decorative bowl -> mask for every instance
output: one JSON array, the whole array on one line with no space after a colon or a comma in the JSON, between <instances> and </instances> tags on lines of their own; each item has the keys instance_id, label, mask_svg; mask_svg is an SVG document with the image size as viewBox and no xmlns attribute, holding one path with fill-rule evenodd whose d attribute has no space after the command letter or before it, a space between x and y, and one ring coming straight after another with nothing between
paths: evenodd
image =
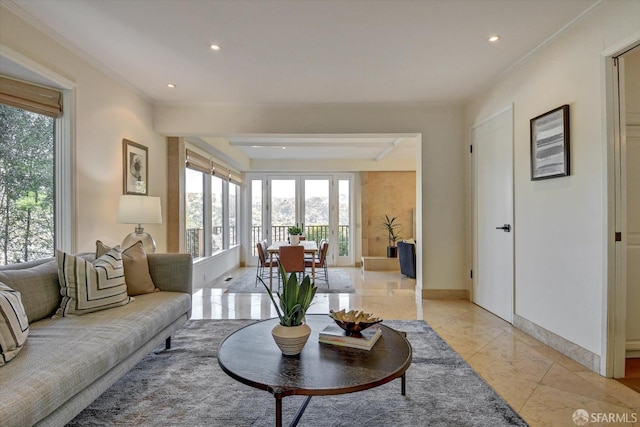
<instances>
[{"instance_id":1,"label":"decorative bowl","mask_svg":"<svg viewBox=\"0 0 640 427\"><path fill-rule=\"evenodd\" d=\"M359 335L361 331L375 324L382 322L384 320L372 316L371 314L355 310L351 310L346 313L344 309L337 312L331 310L329 315L336 323L339 327L346 331L347 335Z\"/></svg>"}]
</instances>

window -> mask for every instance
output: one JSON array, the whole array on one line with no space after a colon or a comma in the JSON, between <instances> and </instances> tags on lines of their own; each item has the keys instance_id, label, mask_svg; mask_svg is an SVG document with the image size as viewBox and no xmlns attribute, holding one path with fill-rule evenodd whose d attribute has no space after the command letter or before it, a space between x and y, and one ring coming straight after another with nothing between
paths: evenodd
<instances>
[{"instance_id":1,"label":"window","mask_svg":"<svg viewBox=\"0 0 640 427\"><path fill-rule=\"evenodd\" d=\"M224 232L224 221L223 219L224 215L223 192L223 181L219 177L213 176L211 178L211 214L212 234L211 232L212 240L212 252L216 252L225 248L223 240Z\"/></svg>"},{"instance_id":2,"label":"window","mask_svg":"<svg viewBox=\"0 0 640 427\"><path fill-rule=\"evenodd\" d=\"M186 250L195 258L208 256L225 250L238 243L239 239L237 227L239 192L241 180L239 173L230 170L187 148L186 157L185 188L186 228Z\"/></svg>"},{"instance_id":3,"label":"window","mask_svg":"<svg viewBox=\"0 0 640 427\"><path fill-rule=\"evenodd\" d=\"M205 252L204 237L204 193L203 189L204 175L202 172L187 168L185 172L186 199L185 203L186 217L186 249L194 258L204 256Z\"/></svg>"},{"instance_id":4,"label":"window","mask_svg":"<svg viewBox=\"0 0 640 427\"><path fill-rule=\"evenodd\" d=\"M65 202L70 186L70 172L59 167L70 159L69 136L63 133L68 123L68 119L61 120L63 99L61 91L0 76L0 265L33 260L53 256L54 248L69 249L71 242L71 231L65 225L70 223L70 201Z\"/></svg>"},{"instance_id":5,"label":"window","mask_svg":"<svg viewBox=\"0 0 640 427\"><path fill-rule=\"evenodd\" d=\"M229 200L228 204L229 208L229 246L238 245L237 222L238 200L237 194L238 196L239 190L238 185L233 183L229 183Z\"/></svg>"},{"instance_id":6,"label":"window","mask_svg":"<svg viewBox=\"0 0 640 427\"><path fill-rule=\"evenodd\" d=\"M6 105L0 104L0 237L1 265L24 262L53 256L55 243L54 228L54 153L55 119L50 117Z\"/></svg>"}]
</instances>

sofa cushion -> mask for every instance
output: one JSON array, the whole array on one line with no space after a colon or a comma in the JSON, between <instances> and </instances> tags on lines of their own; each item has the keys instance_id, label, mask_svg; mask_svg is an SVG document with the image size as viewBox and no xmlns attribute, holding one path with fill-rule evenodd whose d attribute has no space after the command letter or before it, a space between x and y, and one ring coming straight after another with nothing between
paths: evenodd
<instances>
[{"instance_id":1,"label":"sofa cushion","mask_svg":"<svg viewBox=\"0 0 640 427\"><path fill-rule=\"evenodd\" d=\"M14 358L21 350L27 338L29 331L28 319L21 301L20 293L12 289L0 282L0 366L2 366Z\"/></svg>"},{"instance_id":2,"label":"sofa cushion","mask_svg":"<svg viewBox=\"0 0 640 427\"><path fill-rule=\"evenodd\" d=\"M65 253L61 251L56 251L56 255L60 285L60 292L62 296L60 307L56 312L56 316L80 315L127 304L133 299L128 296L124 276L124 272L120 248L116 247L91 263L85 259Z\"/></svg>"},{"instance_id":3,"label":"sofa cushion","mask_svg":"<svg viewBox=\"0 0 640 427\"><path fill-rule=\"evenodd\" d=\"M54 258L7 266L0 269L0 281L21 294L21 298L27 317L31 323L51 316L60 305L60 287L58 277L57 266Z\"/></svg>"},{"instance_id":4,"label":"sofa cushion","mask_svg":"<svg viewBox=\"0 0 640 427\"><path fill-rule=\"evenodd\" d=\"M19 356L0 369L0 413L3 417L0 425L33 425L89 386L110 370L125 360L138 349L154 338L164 340L166 336L156 336L178 319L186 320L186 315L191 305L191 297L188 293L166 292L157 292L138 297L132 303L111 309L90 313L85 315L45 319L30 325L30 335Z\"/></svg>"},{"instance_id":5,"label":"sofa cushion","mask_svg":"<svg viewBox=\"0 0 640 427\"><path fill-rule=\"evenodd\" d=\"M158 291L154 284L149 271L148 260L142 241L138 241L133 245L122 252L122 257L124 269L125 279L128 295L134 296ZM98 240L96 243L96 259L112 249Z\"/></svg>"}]
</instances>

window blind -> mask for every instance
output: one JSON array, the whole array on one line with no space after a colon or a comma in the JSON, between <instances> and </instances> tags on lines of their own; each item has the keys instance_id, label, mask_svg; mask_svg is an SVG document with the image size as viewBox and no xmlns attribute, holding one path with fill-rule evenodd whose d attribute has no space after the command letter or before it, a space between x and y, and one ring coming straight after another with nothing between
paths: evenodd
<instances>
[{"instance_id":1,"label":"window blind","mask_svg":"<svg viewBox=\"0 0 640 427\"><path fill-rule=\"evenodd\" d=\"M8 78L4 76L0 76L0 103L25 110L55 118L58 118L62 113L62 93L57 90L31 84Z\"/></svg>"},{"instance_id":2,"label":"window blind","mask_svg":"<svg viewBox=\"0 0 640 427\"><path fill-rule=\"evenodd\" d=\"M186 152L186 167L205 173L210 174L211 172L211 163L209 159L197 153L187 149Z\"/></svg>"},{"instance_id":3,"label":"window blind","mask_svg":"<svg viewBox=\"0 0 640 427\"><path fill-rule=\"evenodd\" d=\"M232 170L221 164L211 160L205 156L188 149L186 151L186 167L219 177L224 180L233 182L240 185L242 181L240 172Z\"/></svg>"}]
</instances>

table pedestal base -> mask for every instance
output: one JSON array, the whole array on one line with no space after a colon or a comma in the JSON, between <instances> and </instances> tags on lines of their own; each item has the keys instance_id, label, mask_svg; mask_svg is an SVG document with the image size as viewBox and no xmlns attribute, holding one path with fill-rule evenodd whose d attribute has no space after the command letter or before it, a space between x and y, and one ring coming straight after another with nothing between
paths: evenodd
<instances>
[{"instance_id":1,"label":"table pedestal base","mask_svg":"<svg viewBox=\"0 0 640 427\"><path fill-rule=\"evenodd\" d=\"M305 411L310 401L313 396L307 396L304 401L298 409L291 422L288 427L296 427ZM274 395L276 399L276 427L282 427L282 401L283 395L279 393L275 393ZM406 395L406 374L402 374L401 379L401 395L404 396Z\"/></svg>"}]
</instances>

